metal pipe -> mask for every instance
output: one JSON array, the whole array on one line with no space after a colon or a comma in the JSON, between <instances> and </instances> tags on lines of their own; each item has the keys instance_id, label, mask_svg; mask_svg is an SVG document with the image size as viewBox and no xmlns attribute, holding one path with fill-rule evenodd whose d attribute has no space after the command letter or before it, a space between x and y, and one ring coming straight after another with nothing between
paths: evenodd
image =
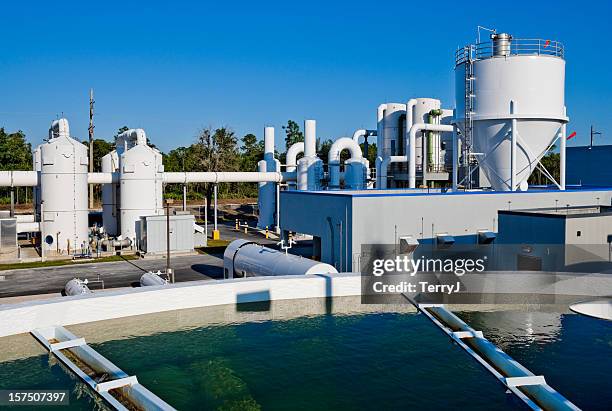
<instances>
[{"instance_id":1,"label":"metal pipe","mask_svg":"<svg viewBox=\"0 0 612 411\"><path fill-rule=\"evenodd\" d=\"M414 123L414 108L419 100L414 98L409 100L406 104L406 121L405 134L404 138L405 140L404 144L405 146L404 150L406 150L406 147L409 147L409 134L412 127Z\"/></svg>"},{"instance_id":2,"label":"metal pipe","mask_svg":"<svg viewBox=\"0 0 612 411\"><path fill-rule=\"evenodd\" d=\"M367 134L367 130L363 129L359 129L355 131L352 138L357 144L360 137L365 137Z\"/></svg>"},{"instance_id":3,"label":"metal pipe","mask_svg":"<svg viewBox=\"0 0 612 411\"><path fill-rule=\"evenodd\" d=\"M387 178L388 168L391 163L406 162L408 158L405 156L389 156L382 160L380 168L380 186L379 184L380 189L387 189Z\"/></svg>"},{"instance_id":4,"label":"metal pipe","mask_svg":"<svg viewBox=\"0 0 612 411\"><path fill-rule=\"evenodd\" d=\"M39 181L39 176L37 171L0 171L0 187L33 187L38 185Z\"/></svg>"},{"instance_id":5,"label":"metal pipe","mask_svg":"<svg viewBox=\"0 0 612 411\"><path fill-rule=\"evenodd\" d=\"M287 151L286 156L286 172L295 172L297 165L297 155L304 153L305 146L304 142L297 142L290 147Z\"/></svg>"},{"instance_id":6,"label":"metal pipe","mask_svg":"<svg viewBox=\"0 0 612 411\"><path fill-rule=\"evenodd\" d=\"M377 157L382 157L383 154L382 149L382 143L384 140L384 111L388 105L384 103L378 106L377 111ZM378 176L378 169L377 174Z\"/></svg>"},{"instance_id":7,"label":"metal pipe","mask_svg":"<svg viewBox=\"0 0 612 411\"><path fill-rule=\"evenodd\" d=\"M420 131L430 131L451 132L454 130L454 126L450 125L434 124L416 123L410 128L409 137L409 156L408 160L409 164L409 188L416 188L416 133Z\"/></svg>"},{"instance_id":8,"label":"metal pipe","mask_svg":"<svg viewBox=\"0 0 612 411\"><path fill-rule=\"evenodd\" d=\"M341 152L346 149L348 149L350 153L351 159L359 159L363 158L361 149L358 143L354 140L348 137L341 137L333 143L328 154L328 162L330 178L330 187L336 188L340 186L340 172Z\"/></svg>"},{"instance_id":9,"label":"metal pipe","mask_svg":"<svg viewBox=\"0 0 612 411\"><path fill-rule=\"evenodd\" d=\"M275 184L276 190L276 225L275 230L277 234L280 234L280 184Z\"/></svg>"},{"instance_id":10,"label":"metal pipe","mask_svg":"<svg viewBox=\"0 0 612 411\"><path fill-rule=\"evenodd\" d=\"M88 173L88 184L114 184L118 183L120 179L119 172L95 172L93 173Z\"/></svg>"},{"instance_id":11,"label":"metal pipe","mask_svg":"<svg viewBox=\"0 0 612 411\"><path fill-rule=\"evenodd\" d=\"M163 183L177 183L181 184L190 183L208 183L237 182L283 182L296 180L296 172L163 172Z\"/></svg>"},{"instance_id":12,"label":"metal pipe","mask_svg":"<svg viewBox=\"0 0 612 411\"><path fill-rule=\"evenodd\" d=\"M273 158L275 149L275 144L274 127L265 127L264 130L264 158L266 158L271 155Z\"/></svg>"},{"instance_id":13,"label":"metal pipe","mask_svg":"<svg viewBox=\"0 0 612 411\"><path fill-rule=\"evenodd\" d=\"M183 184L183 189L182 206L182 210L185 211L186 211L187 207L187 184Z\"/></svg>"},{"instance_id":14,"label":"metal pipe","mask_svg":"<svg viewBox=\"0 0 612 411\"><path fill-rule=\"evenodd\" d=\"M304 156L307 157L316 157L316 120L304 120Z\"/></svg>"}]
</instances>

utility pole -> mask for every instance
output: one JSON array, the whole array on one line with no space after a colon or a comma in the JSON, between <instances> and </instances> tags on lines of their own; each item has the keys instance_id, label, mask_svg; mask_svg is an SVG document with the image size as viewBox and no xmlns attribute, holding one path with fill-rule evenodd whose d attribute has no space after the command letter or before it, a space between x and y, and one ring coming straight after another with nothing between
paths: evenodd
<instances>
[{"instance_id":1,"label":"utility pole","mask_svg":"<svg viewBox=\"0 0 612 411\"><path fill-rule=\"evenodd\" d=\"M596 135L600 135L603 133L594 130L593 124L592 126L591 124L590 131L590 150L593 146L593 142L595 134Z\"/></svg>"},{"instance_id":2,"label":"utility pole","mask_svg":"<svg viewBox=\"0 0 612 411\"><path fill-rule=\"evenodd\" d=\"M92 173L94 172L93 164L94 140L94 126L93 122L94 110L94 104L93 89L90 89L89 106L89 129L88 127L89 135L89 172ZM89 208L92 209L94 208L94 188L93 184L89 184Z\"/></svg>"}]
</instances>

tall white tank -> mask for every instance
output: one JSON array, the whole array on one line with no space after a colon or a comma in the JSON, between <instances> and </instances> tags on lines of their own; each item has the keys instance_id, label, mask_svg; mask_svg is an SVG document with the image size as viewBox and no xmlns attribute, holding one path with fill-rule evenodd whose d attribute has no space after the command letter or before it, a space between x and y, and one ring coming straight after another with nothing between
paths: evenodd
<instances>
[{"instance_id":1,"label":"tall white tank","mask_svg":"<svg viewBox=\"0 0 612 411\"><path fill-rule=\"evenodd\" d=\"M415 98L416 102L412 109L412 121L408 121L408 129L406 130L405 143L405 147L408 147L408 137L409 127L415 124L422 123L428 123L429 119L429 113L433 110L437 110L441 108L441 104L440 100L431 98ZM415 140L416 160L417 167L422 167L423 161L423 133L418 133ZM439 132L436 137L439 137Z\"/></svg>"},{"instance_id":2,"label":"tall white tank","mask_svg":"<svg viewBox=\"0 0 612 411\"><path fill-rule=\"evenodd\" d=\"M111 236L117 236L118 234L119 207L120 187L118 183L102 184L103 227L106 233ZM107 173L117 172L119 169L119 158L116 150L113 151L103 156L101 160L102 172Z\"/></svg>"},{"instance_id":3,"label":"tall white tank","mask_svg":"<svg viewBox=\"0 0 612 411\"><path fill-rule=\"evenodd\" d=\"M64 252L79 250L89 242L88 231L88 150L86 146L70 137L67 119L60 119L53 122L49 133L50 139L36 149L40 152L40 199L43 204L43 210L41 218L42 237L42 245L49 254L57 251Z\"/></svg>"},{"instance_id":4,"label":"tall white tank","mask_svg":"<svg viewBox=\"0 0 612 411\"><path fill-rule=\"evenodd\" d=\"M134 245L136 237L136 223L142 216L163 214L163 190L162 186L164 169L160 152L146 144L146 136L143 129L131 129L117 137L117 150L119 157L120 179L120 225L122 238L129 238Z\"/></svg>"},{"instance_id":5,"label":"tall white tank","mask_svg":"<svg viewBox=\"0 0 612 411\"><path fill-rule=\"evenodd\" d=\"M456 55L456 120L462 135L470 134L465 129L471 117L472 150L493 188L504 191L512 190L524 184L549 146L560 132L562 125L568 121L565 112L564 92L565 74L565 62L563 58L563 45L555 41L515 39L506 34L492 35L491 41L459 49ZM511 187L511 145L512 120L516 120L517 141L515 186Z\"/></svg>"},{"instance_id":6,"label":"tall white tank","mask_svg":"<svg viewBox=\"0 0 612 411\"><path fill-rule=\"evenodd\" d=\"M395 155L400 155L404 152L406 147L403 142L403 135L402 116L405 116L406 112L406 105L399 103L387 103L383 112L383 116L378 126L377 144L379 144L378 155L383 158Z\"/></svg>"}]
</instances>

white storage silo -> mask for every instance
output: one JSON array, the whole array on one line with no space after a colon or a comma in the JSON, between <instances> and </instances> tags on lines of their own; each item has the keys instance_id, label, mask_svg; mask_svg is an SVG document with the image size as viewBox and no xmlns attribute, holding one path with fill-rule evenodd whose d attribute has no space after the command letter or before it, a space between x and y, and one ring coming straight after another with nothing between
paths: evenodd
<instances>
[{"instance_id":1,"label":"white storage silo","mask_svg":"<svg viewBox=\"0 0 612 411\"><path fill-rule=\"evenodd\" d=\"M40 152L40 199L42 203L41 229L42 233L42 245L46 251L52 253L57 251L64 252L79 250L89 243L88 230L88 150L86 146L70 137L67 119L60 119L53 122L49 134L50 140L37 148Z\"/></svg>"},{"instance_id":2,"label":"white storage silo","mask_svg":"<svg viewBox=\"0 0 612 411\"><path fill-rule=\"evenodd\" d=\"M164 171L161 152L146 145L146 136L143 129L131 129L118 136L116 140L117 153L119 157L120 179L120 219L121 235L123 239L129 238L135 245L136 233L136 222L143 216L163 214L163 191L162 184Z\"/></svg>"},{"instance_id":3,"label":"white storage silo","mask_svg":"<svg viewBox=\"0 0 612 411\"><path fill-rule=\"evenodd\" d=\"M556 137L563 132L563 126L567 121L564 99L565 64L563 57L563 46L558 42L546 40L529 40L515 39L506 34L493 34L490 42L465 47L458 51L456 57L456 120L461 134L472 142L472 150L494 190L508 191L523 187L539 161ZM515 177L512 183L513 150L515 167ZM512 149L512 141L516 142L516 151Z\"/></svg>"},{"instance_id":4,"label":"white storage silo","mask_svg":"<svg viewBox=\"0 0 612 411\"><path fill-rule=\"evenodd\" d=\"M103 226L106 233L111 236L117 236L118 234L119 207L120 187L118 183L103 184L102 187ZM101 158L102 173L113 173L119 171L119 158L116 150L115 149Z\"/></svg>"}]
</instances>

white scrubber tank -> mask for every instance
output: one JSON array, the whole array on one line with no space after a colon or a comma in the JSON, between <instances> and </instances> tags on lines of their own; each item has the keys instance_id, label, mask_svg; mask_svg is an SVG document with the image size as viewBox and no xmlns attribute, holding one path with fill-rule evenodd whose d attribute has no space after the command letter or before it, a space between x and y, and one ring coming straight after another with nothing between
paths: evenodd
<instances>
[{"instance_id":1,"label":"white scrubber tank","mask_svg":"<svg viewBox=\"0 0 612 411\"><path fill-rule=\"evenodd\" d=\"M140 220L140 216L159 215L164 213L162 201L163 195L162 183L164 170L161 152L147 145L146 136L143 129L131 129L118 136L116 140L117 153L119 157L120 179L120 219L121 235L124 239L129 238L134 245L136 237L136 222Z\"/></svg>"},{"instance_id":2,"label":"white scrubber tank","mask_svg":"<svg viewBox=\"0 0 612 411\"><path fill-rule=\"evenodd\" d=\"M42 245L48 254L61 253L72 253L88 245L88 150L85 145L70 137L68 121L62 118L53 122L49 132L49 140L37 148L35 152L40 152L40 164L35 166L40 168L40 179L39 194L42 205Z\"/></svg>"},{"instance_id":3,"label":"white scrubber tank","mask_svg":"<svg viewBox=\"0 0 612 411\"><path fill-rule=\"evenodd\" d=\"M555 41L514 39L509 34L496 34L491 36L491 41L459 49L456 55L456 121L462 135L466 136L466 118L472 121L472 151L476 156L479 164L495 190L508 191L523 187L539 161L560 133L563 125L568 121L565 111L565 64L562 44ZM511 182L512 120L516 121L516 174L513 188Z\"/></svg>"}]
</instances>

